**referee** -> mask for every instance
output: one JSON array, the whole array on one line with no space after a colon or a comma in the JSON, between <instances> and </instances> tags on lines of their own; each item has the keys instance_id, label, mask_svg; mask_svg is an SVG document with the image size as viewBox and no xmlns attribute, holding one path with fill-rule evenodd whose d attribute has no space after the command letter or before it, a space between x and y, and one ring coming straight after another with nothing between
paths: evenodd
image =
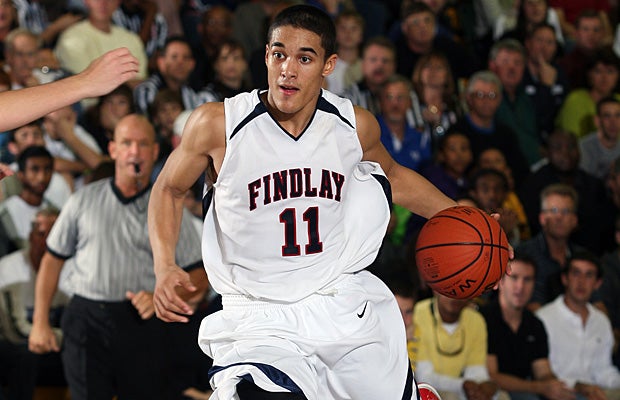
<instances>
[{"instance_id":1,"label":"referee","mask_svg":"<svg viewBox=\"0 0 620 400\"><path fill-rule=\"evenodd\" d=\"M154 130L146 118L132 114L123 118L116 127L113 140L109 146L109 152L115 163L115 177L95 182L74 193L64 207L47 240L47 251L44 256L36 284L33 324L28 345L33 352L42 353L61 350L48 323L50 301L58 286L58 277L66 259L72 258L71 273L68 284L74 295L65 310L61 325L64 335L62 358L72 400L124 398L131 399L155 399L165 397L167 376L165 354L165 325L154 316L153 295L155 279L152 254L147 231L147 207L151 189L149 178L159 150ZM201 267L200 239L188 216L183 218L182 237L175 251L178 263L193 271L194 277L205 274Z\"/></svg>"}]
</instances>

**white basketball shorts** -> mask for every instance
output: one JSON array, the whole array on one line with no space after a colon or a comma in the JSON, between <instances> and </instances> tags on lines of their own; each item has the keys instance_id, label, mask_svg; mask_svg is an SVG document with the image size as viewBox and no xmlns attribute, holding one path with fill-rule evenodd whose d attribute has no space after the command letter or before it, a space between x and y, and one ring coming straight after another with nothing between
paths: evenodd
<instances>
[{"instance_id":1,"label":"white basketball shorts","mask_svg":"<svg viewBox=\"0 0 620 400\"><path fill-rule=\"evenodd\" d=\"M198 342L203 351L214 359L210 382L214 392L211 400L226 400L237 399L236 386L241 379L248 379L263 389L272 392L302 392L309 400L354 399L411 400L417 397L407 352L404 323L393 295L381 281L369 272L363 271L356 274L346 275L330 287L293 304L282 304L258 301L237 295L223 296L223 310L208 316L202 321Z\"/></svg>"}]
</instances>

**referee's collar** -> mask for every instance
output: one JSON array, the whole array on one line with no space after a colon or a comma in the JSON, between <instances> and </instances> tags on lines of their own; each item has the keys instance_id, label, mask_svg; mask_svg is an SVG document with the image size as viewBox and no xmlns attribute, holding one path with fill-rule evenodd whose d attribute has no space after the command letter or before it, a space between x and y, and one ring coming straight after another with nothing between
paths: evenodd
<instances>
[{"instance_id":1,"label":"referee's collar","mask_svg":"<svg viewBox=\"0 0 620 400\"><path fill-rule=\"evenodd\" d=\"M134 195L130 197L125 197L118 187L115 184L114 178L110 180L113 192L122 204L127 204L131 203L135 201L142 196L151 189L151 183L149 182L147 186L143 189Z\"/></svg>"}]
</instances>

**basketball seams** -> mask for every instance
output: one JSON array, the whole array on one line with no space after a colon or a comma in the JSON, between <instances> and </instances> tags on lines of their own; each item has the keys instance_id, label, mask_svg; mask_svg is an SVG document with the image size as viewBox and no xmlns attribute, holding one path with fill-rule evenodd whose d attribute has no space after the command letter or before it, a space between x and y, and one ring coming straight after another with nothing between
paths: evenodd
<instances>
[{"instance_id":1,"label":"basketball seams","mask_svg":"<svg viewBox=\"0 0 620 400\"><path fill-rule=\"evenodd\" d=\"M442 211L431 218L436 221L447 219L453 221L443 225L439 222L435 224L429 224L426 231L426 237L420 235L418 243L421 247L416 246L416 258L419 262L419 266L426 280L435 290L450 297L461 298L472 298L486 291L494 286L507 267L507 261L503 262L509 249L507 240L499 223L481 210L471 207L457 206ZM449 243L441 242L455 230L461 235ZM459 254L458 248L450 249L454 246L458 246L463 249L463 253ZM467 264L455 271L451 270L460 264ZM442 282L447 282L445 291L440 287ZM436 277L441 275L440 279L428 279L431 274ZM485 254L489 257L486 261L480 260ZM472 252L472 246L476 246L480 250ZM458 261L451 262L451 254ZM488 233L489 237L485 244L485 237ZM477 282L471 282L472 276ZM497 269L493 263L498 263ZM442 275L448 273L447 277Z\"/></svg>"}]
</instances>

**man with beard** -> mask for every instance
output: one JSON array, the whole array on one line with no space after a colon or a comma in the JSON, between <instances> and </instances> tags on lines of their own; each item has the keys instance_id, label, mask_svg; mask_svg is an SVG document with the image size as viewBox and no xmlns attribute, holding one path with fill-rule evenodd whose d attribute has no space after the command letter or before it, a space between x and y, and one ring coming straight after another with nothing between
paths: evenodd
<instances>
[{"instance_id":1,"label":"man with beard","mask_svg":"<svg viewBox=\"0 0 620 400\"><path fill-rule=\"evenodd\" d=\"M14 250L24 248L27 244L32 222L37 212L44 208L52 205L44 199L44 194L48 187L52 176L54 162L50 153L43 146L32 146L24 150L18 157L18 171L16 175L22 185L22 189L20 193L7 198L0 205L0 237L5 236L8 241L7 251L3 251L0 255L4 255Z\"/></svg>"}]
</instances>

